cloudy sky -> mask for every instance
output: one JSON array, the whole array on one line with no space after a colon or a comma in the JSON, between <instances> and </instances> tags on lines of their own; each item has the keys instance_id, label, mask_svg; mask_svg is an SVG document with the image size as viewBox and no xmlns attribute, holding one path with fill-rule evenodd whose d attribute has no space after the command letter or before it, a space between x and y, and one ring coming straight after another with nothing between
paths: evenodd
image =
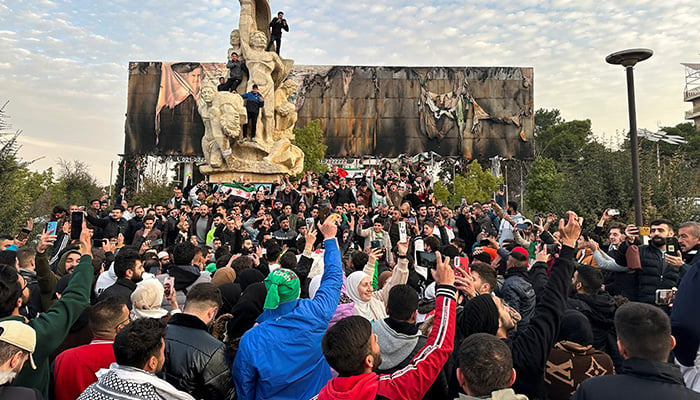
<instances>
[{"instance_id":1,"label":"cloudy sky","mask_svg":"<svg viewBox=\"0 0 700 400\"><path fill-rule=\"evenodd\" d=\"M687 28L697 26L697 0L609 0L604 2L589 0L499 0L480 2L460 0L351 0L316 1L286 0L271 2L272 13L283 9L292 31L283 35L282 54L300 64L447 66L512 66L535 67L535 108L559 108L566 119L592 119L594 134L613 139L628 128L625 81L623 67L607 65L604 59L609 53L627 48L644 47L654 49L655 55L635 69L639 126L651 129L681 123L690 105L683 102L684 70L680 62L700 62L698 34ZM21 156L25 159L38 159L33 168L43 169L54 165L59 158L84 160L102 183L108 183L110 160L116 160L123 147L128 61L224 61L230 32L238 23L239 3L235 0L164 1L154 0L69 1L49 0L6 0L0 3L0 105L9 99L6 109L14 129L23 130Z\"/></svg>"}]
</instances>

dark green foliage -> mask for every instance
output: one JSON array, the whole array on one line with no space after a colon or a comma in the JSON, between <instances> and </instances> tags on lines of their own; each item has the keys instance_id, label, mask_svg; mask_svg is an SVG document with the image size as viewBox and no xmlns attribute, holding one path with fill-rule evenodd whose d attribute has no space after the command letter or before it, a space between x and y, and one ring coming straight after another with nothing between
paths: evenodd
<instances>
[{"instance_id":1,"label":"dark green foliage","mask_svg":"<svg viewBox=\"0 0 700 400\"><path fill-rule=\"evenodd\" d=\"M311 171L320 172L324 172L329 169L320 162L325 158L325 154L327 147L323 142L323 130L321 129L320 120L313 120L303 127L294 129L295 138L292 143L300 148L304 154L304 163L303 172Z\"/></svg>"},{"instance_id":2,"label":"dark green foliage","mask_svg":"<svg viewBox=\"0 0 700 400\"><path fill-rule=\"evenodd\" d=\"M595 224L605 208L616 208L622 211L622 222L631 222L633 215L631 156L628 141L619 149L610 149L597 141L590 130L590 121L564 121L557 110L538 110L535 114L537 150L540 157L527 167L526 184L526 214L553 212L562 215L567 210L574 210L586 219L586 225ZM700 208L693 206L693 199L700 196L700 133L689 123L683 123L673 127L662 128L668 133L682 136L687 140L687 144L676 146L665 144L659 144L659 165L657 169L656 144L645 139L640 139L640 173L644 220L648 222L657 217L666 217L677 223L700 218Z\"/></svg>"}]
</instances>

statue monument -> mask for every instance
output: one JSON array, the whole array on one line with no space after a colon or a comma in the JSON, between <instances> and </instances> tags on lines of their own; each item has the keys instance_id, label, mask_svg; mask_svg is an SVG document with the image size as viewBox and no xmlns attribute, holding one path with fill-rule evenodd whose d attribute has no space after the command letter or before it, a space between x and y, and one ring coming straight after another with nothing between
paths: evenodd
<instances>
[{"instance_id":1,"label":"statue monument","mask_svg":"<svg viewBox=\"0 0 700 400\"><path fill-rule=\"evenodd\" d=\"M293 60L283 59L273 51L264 51L269 38L270 8L267 0L240 0L241 8L239 27L231 32L228 56L235 51L245 60L250 75L238 86L248 92L255 83L265 102L259 114L255 141L240 141L242 128L248 121L243 98L238 93L218 92L211 82L202 82L198 104L198 110L204 123L205 133L201 143L207 164L200 166L200 171L214 180L231 181L243 177L255 182L273 182L282 174L299 174L303 168L304 155L300 149L292 144L294 137L293 129L297 119L296 106L288 98L296 92L297 82L286 79L293 65Z\"/></svg>"}]
</instances>

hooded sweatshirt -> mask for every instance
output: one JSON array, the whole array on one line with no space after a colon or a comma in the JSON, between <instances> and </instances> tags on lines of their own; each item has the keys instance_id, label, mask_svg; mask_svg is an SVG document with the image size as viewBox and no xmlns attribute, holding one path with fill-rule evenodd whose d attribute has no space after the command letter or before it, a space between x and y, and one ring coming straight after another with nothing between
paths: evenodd
<instances>
[{"instance_id":1,"label":"hooded sweatshirt","mask_svg":"<svg viewBox=\"0 0 700 400\"><path fill-rule=\"evenodd\" d=\"M401 324L408 324L395 321L389 321L390 317L385 319L376 321L372 326L372 331L378 336L378 343L381 350L382 362L379 367L379 371L384 373L389 372L396 367L402 364L409 364L403 361L410 361L411 356L417 352L416 345L420 342L424 345L427 338L423 337L414 325L415 330L413 334L400 333L390 327L388 323Z\"/></svg>"}]
</instances>

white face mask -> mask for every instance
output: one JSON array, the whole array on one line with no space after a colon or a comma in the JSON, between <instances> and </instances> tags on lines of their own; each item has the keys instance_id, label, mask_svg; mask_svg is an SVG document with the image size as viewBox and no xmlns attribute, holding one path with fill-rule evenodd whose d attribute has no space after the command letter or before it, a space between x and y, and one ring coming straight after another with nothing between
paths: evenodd
<instances>
[{"instance_id":1,"label":"white face mask","mask_svg":"<svg viewBox=\"0 0 700 400\"><path fill-rule=\"evenodd\" d=\"M14 382L16 378L17 372L13 371L0 371L0 385L10 385Z\"/></svg>"}]
</instances>

